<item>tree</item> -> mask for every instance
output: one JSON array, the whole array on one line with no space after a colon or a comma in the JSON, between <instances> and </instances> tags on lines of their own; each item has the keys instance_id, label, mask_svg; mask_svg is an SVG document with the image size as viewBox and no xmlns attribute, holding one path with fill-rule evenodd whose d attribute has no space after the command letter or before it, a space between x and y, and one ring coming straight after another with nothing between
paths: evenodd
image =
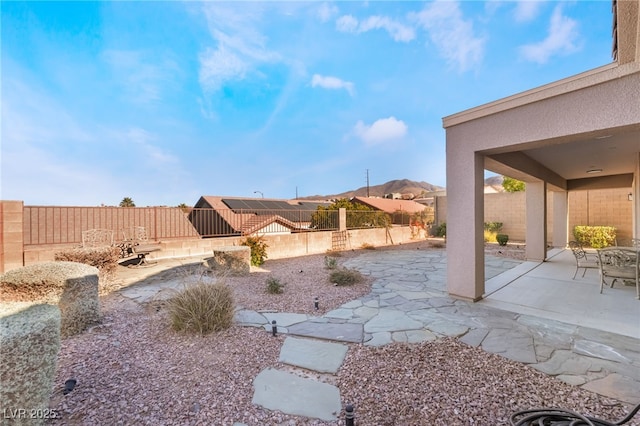
<instances>
[{"instance_id":1,"label":"tree","mask_svg":"<svg viewBox=\"0 0 640 426\"><path fill-rule=\"evenodd\" d=\"M190 207L185 203L181 203L176 206L181 209L183 212L188 213L190 209Z\"/></svg>"},{"instance_id":2,"label":"tree","mask_svg":"<svg viewBox=\"0 0 640 426\"><path fill-rule=\"evenodd\" d=\"M348 229L358 228L381 227L389 226L391 222L390 216L381 211L378 211L366 205L353 202L346 198L334 201L331 205L326 207L322 206L318 206L317 210L312 216L311 227L315 229L330 229L338 227L338 220L337 211L341 208L346 208L346 224Z\"/></svg>"},{"instance_id":3,"label":"tree","mask_svg":"<svg viewBox=\"0 0 640 426\"><path fill-rule=\"evenodd\" d=\"M505 176L503 176L503 180L502 185L505 191L511 193L515 192L524 191L525 189L525 183L522 181L512 178Z\"/></svg>"},{"instance_id":4,"label":"tree","mask_svg":"<svg viewBox=\"0 0 640 426\"><path fill-rule=\"evenodd\" d=\"M120 203L119 206L122 207L135 207L135 204L133 200L129 197L124 197Z\"/></svg>"}]
</instances>

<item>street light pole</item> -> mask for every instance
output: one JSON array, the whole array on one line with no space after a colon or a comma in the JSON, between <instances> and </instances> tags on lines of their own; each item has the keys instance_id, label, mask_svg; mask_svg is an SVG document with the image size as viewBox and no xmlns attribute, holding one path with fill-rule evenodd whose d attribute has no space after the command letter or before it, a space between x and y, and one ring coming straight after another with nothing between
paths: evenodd
<instances>
[{"instance_id":1,"label":"street light pole","mask_svg":"<svg viewBox=\"0 0 640 426\"><path fill-rule=\"evenodd\" d=\"M263 192L259 191L254 191L254 194L259 193L261 196L261 198L264 198L264 196Z\"/></svg>"}]
</instances>

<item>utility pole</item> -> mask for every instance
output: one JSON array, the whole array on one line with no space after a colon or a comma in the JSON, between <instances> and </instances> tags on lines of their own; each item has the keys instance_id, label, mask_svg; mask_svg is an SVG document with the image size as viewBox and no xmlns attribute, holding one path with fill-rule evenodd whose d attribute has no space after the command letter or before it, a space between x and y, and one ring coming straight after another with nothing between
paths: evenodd
<instances>
[{"instance_id":1,"label":"utility pole","mask_svg":"<svg viewBox=\"0 0 640 426\"><path fill-rule=\"evenodd\" d=\"M371 196L370 195L369 180L369 169L366 169L366 183L367 197Z\"/></svg>"}]
</instances>

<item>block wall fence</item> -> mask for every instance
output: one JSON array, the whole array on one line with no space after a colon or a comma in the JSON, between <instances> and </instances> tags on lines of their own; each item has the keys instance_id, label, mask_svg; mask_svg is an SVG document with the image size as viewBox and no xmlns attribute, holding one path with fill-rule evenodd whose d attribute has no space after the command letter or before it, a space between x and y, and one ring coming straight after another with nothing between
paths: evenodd
<instances>
[{"instance_id":1,"label":"block wall fence","mask_svg":"<svg viewBox=\"0 0 640 426\"><path fill-rule=\"evenodd\" d=\"M570 192L568 197L569 213L569 232L577 225L604 225L616 227L618 238L632 238L632 202L628 198L631 189L612 189ZM25 207L22 201L0 201L0 273L31 264L53 260L55 252L74 247L78 244L25 244ZM514 193L485 194L485 222L503 222L502 232L509 235L510 241L525 241L525 193ZM332 231L266 235L268 260L324 253L333 248ZM225 246L240 245L244 237L224 237L203 239L195 237L158 238L162 248L160 252L154 253L156 259L211 255L213 249ZM376 246L410 243L425 238L424 233L415 236L409 226L395 226L389 229L348 230L345 249L358 249L364 244ZM447 204L445 196L435 199L435 215L436 225L446 221ZM551 194L547 194L548 230L552 230L553 205ZM549 231L548 241L552 241L552 235Z\"/></svg>"}]
</instances>

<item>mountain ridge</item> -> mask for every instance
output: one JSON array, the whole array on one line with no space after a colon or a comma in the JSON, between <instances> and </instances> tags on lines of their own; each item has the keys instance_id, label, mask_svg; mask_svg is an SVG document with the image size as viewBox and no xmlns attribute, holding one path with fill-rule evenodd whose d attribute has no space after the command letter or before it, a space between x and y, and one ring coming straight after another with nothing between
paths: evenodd
<instances>
[{"instance_id":1,"label":"mountain ridge","mask_svg":"<svg viewBox=\"0 0 640 426\"><path fill-rule=\"evenodd\" d=\"M415 197L419 197L421 194L438 191L444 191L446 188L423 181L418 182L408 179L395 179L379 185L369 185L369 196L376 197L384 197L385 194L397 193L406 195L411 194ZM367 187L365 186L356 189L336 194L322 195L316 195L301 197L298 199L317 200L321 199L325 200L347 198L351 198L355 196L367 196ZM491 187L494 192L502 192L502 176L496 176L485 179L485 187Z\"/></svg>"}]
</instances>

